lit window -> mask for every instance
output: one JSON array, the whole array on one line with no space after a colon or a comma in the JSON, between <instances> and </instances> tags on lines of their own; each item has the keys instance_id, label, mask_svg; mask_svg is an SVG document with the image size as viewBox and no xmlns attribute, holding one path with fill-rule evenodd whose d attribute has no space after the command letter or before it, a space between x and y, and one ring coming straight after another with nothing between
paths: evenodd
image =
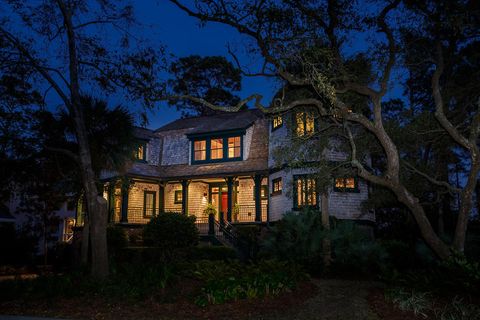
<instances>
[{"instance_id":1,"label":"lit window","mask_svg":"<svg viewBox=\"0 0 480 320\"><path fill-rule=\"evenodd\" d=\"M174 203L177 204L181 204L183 199L182 190L175 190L174 197Z\"/></svg>"},{"instance_id":2,"label":"lit window","mask_svg":"<svg viewBox=\"0 0 480 320\"><path fill-rule=\"evenodd\" d=\"M144 191L144 202L143 214L145 218L153 217L155 214L156 200L156 192L154 191Z\"/></svg>"},{"instance_id":3,"label":"lit window","mask_svg":"<svg viewBox=\"0 0 480 320\"><path fill-rule=\"evenodd\" d=\"M283 123L283 119L281 115L276 115L278 116L274 116L272 120L272 131L281 127Z\"/></svg>"},{"instance_id":4,"label":"lit window","mask_svg":"<svg viewBox=\"0 0 480 320\"><path fill-rule=\"evenodd\" d=\"M260 192L261 194L261 199L267 199L268 197L268 186L266 185L262 185L261 188Z\"/></svg>"},{"instance_id":5,"label":"lit window","mask_svg":"<svg viewBox=\"0 0 480 320\"><path fill-rule=\"evenodd\" d=\"M237 137L229 137L228 140L228 158L237 158L241 156L241 139L238 135Z\"/></svg>"},{"instance_id":6,"label":"lit window","mask_svg":"<svg viewBox=\"0 0 480 320\"><path fill-rule=\"evenodd\" d=\"M146 142L141 142L135 150L134 153L134 158L139 161L145 161L146 159Z\"/></svg>"},{"instance_id":7,"label":"lit window","mask_svg":"<svg viewBox=\"0 0 480 320\"><path fill-rule=\"evenodd\" d=\"M300 137L306 135L310 135L314 133L315 129L315 118L312 112L305 112L301 111L303 112L296 112L295 115L295 126L296 124L295 132L296 130L296 135Z\"/></svg>"},{"instance_id":8,"label":"lit window","mask_svg":"<svg viewBox=\"0 0 480 320\"><path fill-rule=\"evenodd\" d=\"M206 140L200 140L198 141L194 141L194 159L195 161L199 161L206 160Z\"/></svg>"},{"instance_id":9,"label":"lit window","mask_svg":"<svg viewBox=\"0 0 480 320\"><path fill-rule=\"evenodd\" d=\"M295 116L296 116L296 130L297 136L303 136L305 131L305 126L304 117L305 113L303 112L297 112Z\"/></svg>"},{"instance_id":10,"label":"lit window","mask_svg":"<svg viewBox=\"0 0 480 320\"><path fill-rule=\"evenodd\" d=\"M335 179L335 190L340 191L344 191L348 192L357 191L357 182L355 178L353 177L341 177Z\"/></svg>"},{"instance_id":11,"label":"lit window","mask_svg":"<svg viewBox=\"0 0 480 320\"><path fill-rule=\"evenodd\" d=\"M219 138L221 139L211 139L211 148L210 146L211 159L222 159L223 157L223 139Z\"/></svg>"},{"instance_id":12,"label":"lit window","mask_svg":"<svg viewBox=\"0 0 480 320\"><path fill-rule=\"evenodd\" d=\"M299 176L294 178L295 195L294 200L294 208L300 208L308 206L316 206L317 202L316 179L303 176Z\"/></svg>"},{"instance_id":13,"label":"lit window","mask_svg":"<svg viewBox=\"0 0 480 320\"><path fill-rule=\"evenodd\" d=\"M277 178L272 180L272 195L281 194L282 192L282 178Z\"/></svg>"}]
</instances>

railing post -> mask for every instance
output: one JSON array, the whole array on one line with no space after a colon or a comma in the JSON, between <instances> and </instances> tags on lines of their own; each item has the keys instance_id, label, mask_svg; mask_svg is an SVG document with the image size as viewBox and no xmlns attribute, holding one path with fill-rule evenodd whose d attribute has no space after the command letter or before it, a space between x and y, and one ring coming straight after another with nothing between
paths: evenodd
<instances>
[{"instance_id":1,"label":"railing post","mask_svg":"<svg viewBox=\"0 0 480 320\"><path fill-rule=\"evenodd\" d=\"M165 210L165 191L164 184L161 182L158 183L159 189L159 213L163 213Z\"/></svg>"},{"instance_id":2,"label":"railing post","mask_svg":"<svg viewBox=\"0 0 480 320\"><path fill-rule=\"evenodd\" d=\"M227 177L227 220L228 222L232 222L232 210L233 204L232 206L233 200L233 177Z\"/></svg>"},{"instance_id":3,"label":"railing post","mask_svg":"<svg viewBox=\"0 0 480 320\"><path fill-rule=\"evenodd\" d=\"M188 189L189 181L187 180L183 180L181 181L182 189L182 213L186 215L188 214Z\"/></svg>"},{"instance_id":4,"label":"railing post","mask_svg":"<svg viewBox=\"0 0 480 320\"><path fill-rule=\"evenodd\" d=\"M261 200L261 188L262 176L258 174L257 173L254 177L254 190L255 210L255 222L261 222L262 215Z\"/></svg>"},{"instance_id":5,"label":"railing post","mask_svg":"<svg viewBox=\"0 0 480 320\"><path fill-rule=\"evenodd\" d=\"M121 203L121 217L120 222L124 223L128 223L128 197L130 185L130 179L125 179L127 180L122 183L121 192L121 198L122 196Z\"/></svg>"},{"instance_id":6,"label":"railing post","mask_svg":"<svg viewBox=\"0 0 480 320\"><path fill-rule=\"evenodd\" d=\"M223 212L221 211L219 211L219 222L221 227L223 228L225 224Z\"/></svg>"},{"instance_id":7,"label":"railing post","mask_svg":"<svg viewBox=\"0 0 480 320\"><path fill-rule=\"evenodd\" d=\"M108 222L110 222L114 221L115 201L115 181L113 180L109 182L108 189L108 210Z\"/></svg>"},{"instance_id":8,"label":"railing post","mask_svg":"<svg viewBox=\"0 0 480 320\"><path fill-rule=\"evenodd\" d=\"M214 231L215 225L215 223L214 218L215 220L214 214L209 214L208 219L208 235L215 235L215 229Z\"/></svg>"}]
</instances>

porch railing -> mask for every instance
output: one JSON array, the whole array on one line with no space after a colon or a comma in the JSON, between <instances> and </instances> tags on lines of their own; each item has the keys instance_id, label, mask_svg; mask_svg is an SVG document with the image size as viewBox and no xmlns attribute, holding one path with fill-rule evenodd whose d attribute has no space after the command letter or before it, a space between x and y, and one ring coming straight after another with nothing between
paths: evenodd
<instances>
[{"instance_id":1,"label":"porch railing","mask_svg":"<svg viewBox=\"0 0 480 320\"><path fill-rule=\"evenodd\" d=\"M152 208L134 207L129 206L128 209L128 216L127 214L128 223L137 224L146 224L154 215L158 214L157 210ZM120 208L115 208L114 221L115 222L121 222L121 212Z\"/></svg>"},{"instance_id":2,"label":"porch railing","mask_svg":"<svg viewBox=\"0 0 480 320\"><path fill-rule=\"evenodd\" d=\"M238 210L234 210L234 211L232 215L232 222L234 223L249 222L255 222L255 215L256 211L255 209L255 205L238 205ZM262 205L261 208L261 220L262 222L266 222L267 218L267 205Z\"/></svg>"},{"instance_id":3,"label":"porch railing","mask_svg":"<svg viewBox=\"0 0 480 320\"><path fill-rule=\"evenodd\" d=\"M143 207L134 207L128 206L128 223L135 224L146 224L153 216L159 214L158 210L148 209L145 210ZM232 223L238 223L255 222L255 205L239 205L232 214ZM114 223L121 223L121 208L116 207L114 212L113 219ZM261 222L267 222L267 205L261 205ZM202 217L197 217L196 225L208 225L207 217L200 216ZM165 208L164 212L171 212L182 213L178 208ZM226 213L224 213L224 217L226 218Z\"/></svg>"},{"instance_id":4,"label":"porch railing","mask_svg":"<svg viewBox=\"0 0 480 320\"><path fill-rule=\"evenodd\" d=\"M200 235L207 235L209 230L209 220L208 216L204 216L200 217L196 217L196 219L195 224L198 230Z\"/></svg>"}]
</instances>

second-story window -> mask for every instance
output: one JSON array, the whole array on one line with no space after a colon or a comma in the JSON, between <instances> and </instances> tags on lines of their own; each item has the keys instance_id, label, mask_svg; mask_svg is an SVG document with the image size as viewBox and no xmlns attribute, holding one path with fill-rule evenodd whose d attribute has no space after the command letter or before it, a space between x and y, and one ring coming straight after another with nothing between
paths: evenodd
<instances>
[{"instance_id":1,"label":"second-story window","mask_svg":"<svg viewBox=\"0 0 480 320\"><path fill-rule=\"evenodd\" d=\"M212 160L222 159L223 157L223 140L222 138L219 138L215 139L211 139L210 155Z\"/></svg>"},{"instance_id":2,"label":"second-story window","mask_svg":"<svg viewBox=\"0 0 480 320\"><path fill-rule=\"evenodd\" d=\"M295 132L298 137L300 137L310 135L314 133L315 129L315 118L312 112L301 111L295 113Z\"/></svg>"},{"instance_id":3,"label":"second-story window","mask_svg":"<svg viewBox=\"0 0 480 320\"><path fill-rule=\"evenodd\" d=\"M147 142L140 142L138 146L135 150L134 152L134 156L135 160L140 161L146 161L146 160Z\"/></svg>"},{"instance_id":4,"label":"second-story window","mask_svg":"<svg viewBox=\"0 0 480 320\"><path fill-rule=\"evenodd\" d=\"M274 116L272 120L272 131L273 131L281 127L283 123L283 119L281 115L276 115L278 116Z\"/></svg>"},{"instance_id":5,"label":"second-story window","mask_svg":"<svg viewBox=\"0 0 480 320\"><path fill-rule=\"evenodd\" d=\"M192 140L191 149L191 164L197 164L214 162L233 161L242 160L243 138L242 140L242 135L229 135L231 134L220 137L216 136L210 137L206 137L202 136Z\"/></svg>"},{"instance_id":6,"label":"second-story window","mask_svg":"<svg viewBox=\"0 0 480 320\"><path fill-rule=\"evenodd\" d=\"M335 179L334 191L347 192L358 192L358 186L357 179L354 177L339 177Z\"/></svg>"},{"instance_id":7,"label":"second-story window","mask_svg":"<svg viewBox=\"0 0 480 320\"><path fill-rule=\"evenodd\" d=\"M197 141L194 141L194 160L197 161L201 161L206 160L206 150L207 152L206 145L206 140L201 140Z\"/></svg>"},{"instance_id":8,"label":"second-story window","mask_svg":"<svg viewBox=\"0 0 480 320\"><path fill-rule=\"evenodd\" d=\"M237 137L229 137L228 140L228 158L237 158L241 156L241 139L238 135Z\"/></svg>"}]
</instances>

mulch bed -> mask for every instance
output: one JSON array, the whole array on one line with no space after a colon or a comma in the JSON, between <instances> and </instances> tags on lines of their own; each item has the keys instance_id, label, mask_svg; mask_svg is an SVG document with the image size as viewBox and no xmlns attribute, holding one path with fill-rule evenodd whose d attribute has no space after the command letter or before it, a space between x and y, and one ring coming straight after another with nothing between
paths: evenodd
<instances>
[{"instance_id":1,"label":"mulch bed","mask_svg":"<svg viewBox=\"0 0 480 320\"><path fill-rule=\"evenodd\" d=\"M202 308L193 303L193 298L200 286L199 282L192 280L186 280L171 288L165 290L143 301L121 301L109 299L101 296L94 296L78 298L64 298L47 301L24 301L0 302L0 314L23 315L46 316L73 319L233 319L264 318L297 308L301 308L303 302L316 294L317 287L310 282L303 282L294 291L282 293L278 296L259 299L240 300L220 305L213 305Z\"/></svg>"},{"instance_id":2,"label":"mulch bed","mask_svg":"<svg viewBox=\"0 0 480 320\"><path fill-rule=\"evenodd\" d=\"M369 304L372 309L381 319L390 320L424 320L425 318L419 315L416 315L412 312L403 311L398 308L391 303L385 300L384 290L379 288L372 288L370 291L367 299Z\"/></svg>"}]
</instances>

